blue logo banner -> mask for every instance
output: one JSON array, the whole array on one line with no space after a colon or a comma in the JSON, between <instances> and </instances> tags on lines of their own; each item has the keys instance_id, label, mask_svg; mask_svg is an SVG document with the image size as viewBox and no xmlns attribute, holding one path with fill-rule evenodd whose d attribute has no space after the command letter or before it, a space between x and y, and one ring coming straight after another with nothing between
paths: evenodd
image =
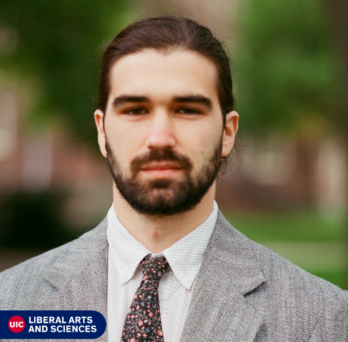
<instances>
[{"instance_id":1,"label":"blue logo banner","mask_svg":"<svg viewBox=\"0 0 348 342\"><path fill-rule=\"evenodd\" d=\"M106 331L106 321L103 315L96 311L0 311L0 339L89 339L95 339L100 337Z\"/></svg>"}]
</instances>

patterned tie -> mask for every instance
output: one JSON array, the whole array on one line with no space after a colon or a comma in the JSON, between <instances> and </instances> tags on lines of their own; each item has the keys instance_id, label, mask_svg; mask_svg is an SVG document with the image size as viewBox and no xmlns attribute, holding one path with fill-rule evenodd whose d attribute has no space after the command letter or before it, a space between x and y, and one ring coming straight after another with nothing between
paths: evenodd
<instances>
[{"instance_id":1,"label":"patterned tie","mask_svg":"<svg viewBox=\"0 0 348 342\"><path fill-rule=\"evenodd\" d=\"M143 279L133 298L132 303L127 315L122 333L121 342L147 342L151 341L164 342L159 303L158 290L159 282L163 274L165 273L169 266L167 261L164 256L150 259L150 254L143 259L141 263L143 275Z\"/></svg>"}]
</instances>

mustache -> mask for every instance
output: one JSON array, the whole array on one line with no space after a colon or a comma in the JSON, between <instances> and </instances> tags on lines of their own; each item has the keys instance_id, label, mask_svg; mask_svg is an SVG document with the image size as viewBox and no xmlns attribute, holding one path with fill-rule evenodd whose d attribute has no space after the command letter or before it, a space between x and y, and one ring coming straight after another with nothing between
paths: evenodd
<instances>
[{"instance_id":1,"label":"mustache","mask_svg":"<svg viewBox=\"0 0 348 342\"><path fill-rule=\"evenodd\" d=\"M135 174L145 165L151 162L163 162L167 161L170 162L174 162L181 168L187 171L191 171L192 167L193 167L191 162L189 158L183 155L181 155L174 151L170 149L154 149L145 155L134 158L131 163L130 167L133 174Z\"/></svg>"}]
</instances>

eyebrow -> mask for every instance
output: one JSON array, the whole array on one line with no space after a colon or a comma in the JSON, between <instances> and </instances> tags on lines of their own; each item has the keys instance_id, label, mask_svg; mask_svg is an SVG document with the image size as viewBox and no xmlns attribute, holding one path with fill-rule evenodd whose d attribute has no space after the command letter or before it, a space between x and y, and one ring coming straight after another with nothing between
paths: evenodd
<instances>
[{"instance_id":1,"label":"eyebrow","mask_svg":"<svg viewBox=\"0 0 348 342\"><path fill-rule=\"evenodd\" d=\"M142 96L123 95L120 96L115 98L112 104L113 107L116 107L125 103L134 102L132 103L150 102L150 100L148 97Z\"/></svg>"},{"instance_id":2,"label":"eyebrow","mask_svg":"<svg viewBox=\"0 0 348 342\"><path fill-rule=\"evenodd\" d=\"M173 101L175 102L182 103L188 103L186 102L202 104L203 105L210 109L212 108L212 101L208 98L204 96L200 95L189 95L187 96L182 96L174 97Z\"/></svg>"},{"instance_id":3,"label":"eyebrow","mask_svg":"<svg viewBox=\"0 0 348 342\"><path fill-rule=\"evenodd\" d=\"M185 96L177 96L173 98L173 102L182 103L196 103L201 104L205 106L210 109L212 108L212 101L207 97L200 95L187 95ZM114 108L123 104L128 103L135 103L150 102L149 98L145 96L144 96L122 95L115 98L112 104Z\"/></svg>"}]
</instances>

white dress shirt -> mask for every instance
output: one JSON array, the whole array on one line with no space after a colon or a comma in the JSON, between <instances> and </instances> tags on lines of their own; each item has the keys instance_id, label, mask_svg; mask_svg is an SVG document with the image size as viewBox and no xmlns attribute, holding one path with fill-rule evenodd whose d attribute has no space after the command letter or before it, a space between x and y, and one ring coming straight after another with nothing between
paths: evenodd
<instances>
[{"instance_id":1,"label":"white dress shirt","mask_svg":"<svg viewBox=\"0 0 348 342\"><path fill-rule=\"evenodd\" d=\"M200 268L204 254L216 222L218 210L217 202L214 202L214 208L207 220L193 231L156 256L161 255L165 256L170 266L170 270L164 274L159 283L159 300L164 342L178 342L183 329L192 295L196 277ZM109 243L108 288L107 310L108 318L108 341L120 341L124 323L134 295L141 283L143 274L139 264L146 255L151 254L151 257L155 255L133 237L119 221L112 204L107 216L108 221L107 238Z\"/></svg>"}]
</instances>

